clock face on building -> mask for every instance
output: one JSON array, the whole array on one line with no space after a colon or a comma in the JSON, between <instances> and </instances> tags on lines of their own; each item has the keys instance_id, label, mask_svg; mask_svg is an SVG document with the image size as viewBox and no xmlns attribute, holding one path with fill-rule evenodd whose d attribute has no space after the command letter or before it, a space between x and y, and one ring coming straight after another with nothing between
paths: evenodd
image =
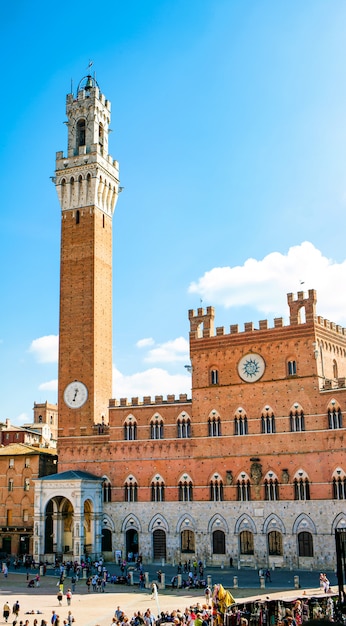
<instances>
[{"instance_id":1,"label":"clock face on building","mask_svg":"<svg viewBox=\"0 0 346 626\"><path fill-rule=\"evenodd\" d=\"M88 392L87 388L83 382L77 381L73 381L66 386L64 393L64 400L66 404L69 408L79 408L83 406L86 401L88 397Z\"/></svg>"},{"instance_id":2,"label":"clock face on building","mask_svg":"<svg viewBox=\"0 0 346 626\"><path fill-rule=\"evenodd\" d=\"M241 358L238 364L238 373L243 381L252 383L257 381L261 378L264 373L265 369L265 363L263 358L259 355L255 353L249 353Z\"/></svg>"}]
</instances>

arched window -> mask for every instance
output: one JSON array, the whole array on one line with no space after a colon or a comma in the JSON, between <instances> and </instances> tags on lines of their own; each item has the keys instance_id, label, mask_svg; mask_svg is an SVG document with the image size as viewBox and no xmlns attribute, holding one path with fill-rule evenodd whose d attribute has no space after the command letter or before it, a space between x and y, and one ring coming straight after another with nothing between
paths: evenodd
<instances>
[{"instance_id":1,"label":"arched window","mask_svg":"<svg viewBox=\"0 0 346 626\"><path fill-rule=\"evenodd\" d=\"M247 555L253 555L254 553L254 542L253 533L250 531L246 530L241 532L239 537L240 543L240 554Z\"/></svg>"},{"instance_id":2,"label":"arched window","mask_svg":"<svg viewBox=\"0 0 346 626\"><path fill-rule=\"evenodd\" d=\"M102 124L100 122L99 127L99 145L103 147L104 143L104 129Z\"/></svg>"},{"instance_id":3,"label":"arched window","mask_svg":"<svg viewBox=\"0 0 346 626\"><path fill-rule=\"evenodd\" d=\"M251 501L250 481L246 474L242 474L239 478L237 482L237 500L240 501Z\"/></svg>"},{"instance_id":4,"label":"arched window","mask_svg":"<svg viewBox=\"0 0 346 626\"><path fill-rule=\"evenodd\" d=\"M343 428L343 422L341 409L334 406L332 409L328 408L328 421L329 429L338 429Z\"/></svg>"},{"instance_id":5,"label":"arched window","mask_svg":"<svg viewBox=\"0 0 346 626\"><path fill-rule=\"evenodd\" d=\"M313 538L310 532L305 531L298 534L298 555L301 557L314 557L313 550Z\"/></svg>"},{"instance_id":6,"label":"arched window","mask_svg":"<svg viewBox=\"0 0 346 626\"><path fill-rule=\"evenodd\" d=\"M208 420L208 435L211 437L217 437L221 436L221 424L220 417L215 415L212 415Z\"/></svg>"},{"instance_id":7,"label":"arched window","mask_svg":"<svg viewBox=\"0 0 346 626\"><path fill-rule=\"evenodd\" d=\"M310 485L309 481L307 477L296 477L293 482L294 482L294 499L297 500L310 500Z\"/></svg>"},{"instance_id":8,"label":"arched window","mask_svg":"<svg viewBox=\"0 0 346 626\"><path fill-rule=\"evenodd\" d=\"M189 502L193 500L193 488L192 481L190 480L181 480L178 485L179 491L179 501L184 502Z\"/></svg>"},{"instance_id":9,"label":"arched window","mask_svg":"<svg viewBox=\"0 0 346 626\"><path fill-rule=\"evenodd\" d=\"M210 377L211 385L215 385L219 384L219 377L218 370L216 369L212 369L210 372Z\"/></svg>"},{"instance_id":10,"label":"arched window","mask_svg":"<svg viewBox=\"0 0 346 626\"><path fill-rule=\"evenodd\" d=\"M124 424L124 439L129 441L138 439L137 438L137 426L136 422L131 415L126 420Z\"/></svg>"},{"instance_id":11,"label":"arched window","mask_svg":"<svg viewBox=\"0 0 346 626\"><path fill-rule=\"evenodd\" d=\"M154 502L164 502L165 498L165 486L163 481L159 478L154 480L153 480L151 484L151 501Z\"/></svg>"},{"instance_id":12,"label":"arched window","mask_svg":"<svg viewBox=\"0 0 346 626\"><path fill-rule=\"evenodd\" d=\"M219 475L215 474L213 478L210 482L210 501L223 501L223 482Z\"/></svg>"},{"instance_id":13,"label":"arched window","mask_svg":"<svg viewBox=\"0 0 346 626\"><path fill-rule=\"evenodd\" d=\"M294 360L289 360L287 363L287 372L288 376L293 376L297 374L297 368L296 361Z\"/></svg>"},{"instance_id":14,"label":"arched window","mask_svg":"<svg viewBox=\"0 0 346 626\"><path fill-rule=\"evenodd\" d=\"M269 555L275 556L279 556L282 555L282 534L278 531L272 531L268 533L268 551Z\"/></svg>"},{"instance_id":15,"label":"arched window","mask_svg":"<svg viewBox=\"0 0 346 626\"><path fill-rule=\"evenodd\" d=\"M275 501L279 500L279 487L277 478L273 478L269 477L271 478L266 478L264 482L265 492L265 500L268 501Z\"/></svg>"},{"instance_id":16,"label":"arched window","mask_svg":"<svg viewBox=\"0 0 346 626\"><path fill-rule=\"evenodd\" d=\"M333 363L333 378L336 379L338 378L338 367L337 362L334 358Z\"/></svg>"},{"instance_id":17,"label":"arched window","mask_svg":"<svg viewBox=\"0 0 346 626\"><path fill-rule=\"evenodd\" d=\"M181 414L183 415L179 417L177 421L177 434L178 438L190 438L191 436L191 422L189 417L184 414Z\"/></svg>"},{"instance_id":18,"label":"arched window","mask_svg":"<svg viewBox=\"0 0 346 626\"><path fill-rule=\"evenodd\" d=\"M304 413L302 409L297 407L294 411L290 410L290 428L291 432L300 432L305 431L305 422Z\"/></svg>"},{"instance_id":19,"label":"arched window","mask_svg":"<svg viewBox=\"0 0 346 626\"><path fill-rule=\"evenodd\" d=\"M85 145L85 130L86 128L84 119L80 119L77 123L76 133L77 145L76 143L77 151L77 155L78 153L78 148Z\"/></svg>"},{"instance_id":20,"label":"arched window","mask_svg":"<svg viewBox=\"0 0 346 626\"><path fill-rule=\"evenodd\" d=\"M333 499L338 500L346 500L346 476L344 471L339 466L333 474Z\"/></svg>"},{"instance_id":21,"label":"arched window","mask_svg":"<svg viewBox=\"0 0 346 626\"><path fill-rule=\"evenodd\" d=\"M163 439L164 433L164 424L162 419L159 415L155 415L152 419L150 425L150 438L153 439Z\"/></svg>"},{"instance_id":22,"label":"arched window","mask_svg":"<svg viewBox=\"0 0 346 626\"><path fill-rule=\"evenodd\" d=\"M184 529L181 533L181 552L186 553L193 553L195 550L195 535L193 531L192 530Z\"/></svg>"},{"instance_id":23,"label":"arched window","mask_svg":"<svg viewBox=\"0 0 346 626\"><path fill-rule=\"evenodd\" d=\"M136 480L131 476L132 477L129 477L124 486L124 500L127 502L137 502L138 488Z\"/></svg>"},{"instance_id":24,"label":"arched window","mask_svg":"<svg viewBox=\"0 0 346 626\"><path fill-rule=\"evenodd\" d=\"M261 426L262 434L269 434L274 433L276 432L275 427L275 417L273 411L268 408L269 409L265 409L261 416Z\"/></svg>"},{"instance_id":25,"label":"arched window","mask_svg":"<svg viewBox=\"0 0 346 626\"><path fill-rule=\"evenodd\" d=\"M110 481L106 478L103 483L103 502L111 502L112 500L112 492L111 485Z\"/></svg>"},{"instance_id":26,"label":"arched window","mask_svg":"<svg viewBox=\"0 0 346 626\"><path fill-rule=\"evenodd\" d=\"M38 420L39 423L42 423L43 417L42 419L42 415L39 415Z\"/></svg>"},{"instance_id":27,"label":"arched window","mask_svg":"<svg viewBox=\"0 0 346 626\"><path fill-rule=\"evenodd\" d=\"M244 413L244 415L239 415L234 418L234 435L247 435L248 433L248 424L247 417Z\"/></svg>"},{"instance_id":28,"label":"arched window","mask_svg":"<svg viewBox=\"0 0 346 626\"><path fill-rule=\"evenodd\" d=\"M213 554L225 554L225 535L224 531L220 530L215 530L212 535L213 549Z\"/></svg>"}]
</instances>

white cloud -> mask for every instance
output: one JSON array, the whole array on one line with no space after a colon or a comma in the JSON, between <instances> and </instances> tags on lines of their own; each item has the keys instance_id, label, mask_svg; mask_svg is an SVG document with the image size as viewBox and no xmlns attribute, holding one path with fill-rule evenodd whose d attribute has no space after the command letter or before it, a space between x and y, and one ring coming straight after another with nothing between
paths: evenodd
<instances>
[{"instance_id":1,"label":"white cloud","mask_svg":"<svg viewBox=\"0 0 346 626\"><path fill-rule=\"evenodd\" d=\"M38 338L32 341L29 350L35 356L36 360L40 363L52 363L58 361L58 335L49 335Z\"/></svg>"},{"instance_id":2,"label":"white cloud","mask_svg":"<svg viewBox=\"0 0 346 626\"><path fill-rule=\"evenodd\" d=\"M153 399L155 395L161 395L174 394L177 396L182 393L187 393L189 398L191 395L191 377L183 374L179 374L173 375L161 368L153 368L127 376L123 374L113 366L113 396L116 398L125 397L129 398L137 396L141 398L145 395L151 395Z\"/></svg>"},{"instance_id":3,"label":"white cloud","mask_svg":"<svg viewBox=\"0 0 346 626\"><path fill-rule=\"evenodd\" d=\"M29 421L28 415L24 412L18 415L13 423L20 426L26 423L29 423L30 419Z\"/></svg>"},{"instance_id":4,"label":"white cloud","mask_svg":"<svg viewBox=\"0 0 346 626\"><path fill-rule=\"evenodd\" d=\"M311 242L304 242L299 245L291 247L286 255L278 252L272 252L260 260L250 258L246 260L243 266L215 268L207 272L196 282L190 283L189 292L197 294L213 305L219 304L227 308L245 306L250 306L265 314L283 315L286 310L286 293L316 289L318 301L318 313L335 322L346 323L346 291L344 287L346 276L346 260L338 263L326 257Z\"/></svg>"},{"instance_id":5,"label":"white cloud","mask_svg":"<svg viewBox=\"0 0 346 626\"><path fill-rule=\"evenodd\" d=\"M149 363L163 363L184 362L189 360L189 342L183 337L179 337L161 344L157 344L154 348L150 350L144 360Z\"/></svg>"},{"instance_id":6,"label":"white cloud","mask_svg":"<svg viewBox=\"0 0 346 626\"><path fill-rule=\"evenodd\" d=\"M58 380L56 379L52 379L54 380L48 381L39 385L39 390L48 391L57 391L58 387Z\"/></svg>"},{"instance_id":7,"label":"white cloud","mask_svg":"<svg viewBox=\"0 0 346 626\"><path fill-rule=\"evenodd\" d=\"M153 338L143 338L136 343L136 347L141 348L147 347L153 345L155 343Z\"/></svg>"}]
</instances>

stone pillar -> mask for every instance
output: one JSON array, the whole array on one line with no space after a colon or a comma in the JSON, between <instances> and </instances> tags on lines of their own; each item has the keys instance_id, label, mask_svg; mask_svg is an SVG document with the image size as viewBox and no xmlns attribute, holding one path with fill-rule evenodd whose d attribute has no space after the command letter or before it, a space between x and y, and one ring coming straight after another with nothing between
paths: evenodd
<instances>
[{"instance_id":1,"label":"stone pillar","mask_svg":"<svg viewBox=\"0 0 346 626\"><path fill-rule=\"evenodd\" d=\"M211 575L208 575L207 578L207 585L210 589L212 585L212 580Z\"/></svg>"},{"instance_id":2,"label":"stone pillar","mask_svg":"<svg viewBox=\"0 0 346 626\"><path fill-rule=\"evenodd\" d=\"M163 589L165 589L165 573L162 573L161 576L160 588Z\"/></svg>"},{"instance_id":3,"label":"stone pillar","mask_svg":"<svg viewBox=\"0 0 346 626\"><path fill-rule=\"evenodd\" d=\"M177 587L178 589L181 588L182 584L182 576L183 575L179 574L177 576Z\"/></svg>"},{"instance_id":4,"label":"stone pillar","mask_svg":"<svg viewBox=\"0 0 346 626\"><path fill-rule=\"evenodd\" d=\"M235 576L233 578L233 588L237 589L238 587L238 578L239 577Z\"/></svg>"},{"instance_id":5,"label":"stone pillar","mask_svg":"<svg viewBox=\"0 0 346 626\"><path fill-rule=\"evenodd\" d=\"M294 587L295 589L299 589L299 577L300 576L296 575L294 577Z\"/></svg>"},{"instance_id":6,"label":"stone pillar","mask_svg":"<svg viewBox=\"0 0 346 626\"><path fill-rule=\"evenodd\" d=\"M130 571L129 574L129 579L130 583L129 581L130 586L133 586L134 582L133 584L133 571Z\"/></svg>"},{"instance_id":7,"label":"stone pillar","mask_svg":"<svg viewBox=\"0 0 346 626\"><path fill-rule=\"evenodd\" d=\"M147 590L150 586L149 579L149 572L144 572L145 587Z\"/></svg>"},{"instance_id":8,"label":"stone pillar","mask_svg":"<svg viewBox=\"0 0 346 626\"><path fill-rule=\"evenodd\" d=\"M265 580L264 576L260 576L260 588L265 588Z\"/></svg>"}]
</instances>

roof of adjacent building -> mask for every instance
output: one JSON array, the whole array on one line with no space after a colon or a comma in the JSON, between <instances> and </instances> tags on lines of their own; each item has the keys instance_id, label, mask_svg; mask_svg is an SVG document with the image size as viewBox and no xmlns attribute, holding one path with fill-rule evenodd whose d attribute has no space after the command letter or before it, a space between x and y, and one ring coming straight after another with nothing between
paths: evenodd
<instances>
[{"instance_id":1,"label":"roof of adjacent building","mask_svg":"<svg viewBox=\"0 0 346 626\"><path fill-rule=\"evenodd\" d=\"M48 454L53 456L57 456L56 448L42 448L22 443L12 443L8 445L4 445L0 446L0 456L12 456L27 455Z\"/></svg>"},{"instance_id":2,"label":"roof of adjacent building","mask_svg":"<svg viewBox=\"0 0 346 626\"><path fill-rule=\"evenodd\" d=\"M99 481L103 479L98 476L92 474L88 472L76 470L67 470L67 471L47 476L41 478L40 480L52 480L56 481L57 480L61 481L66 480L80 480Z\"/></svg>"}]
</instances>

